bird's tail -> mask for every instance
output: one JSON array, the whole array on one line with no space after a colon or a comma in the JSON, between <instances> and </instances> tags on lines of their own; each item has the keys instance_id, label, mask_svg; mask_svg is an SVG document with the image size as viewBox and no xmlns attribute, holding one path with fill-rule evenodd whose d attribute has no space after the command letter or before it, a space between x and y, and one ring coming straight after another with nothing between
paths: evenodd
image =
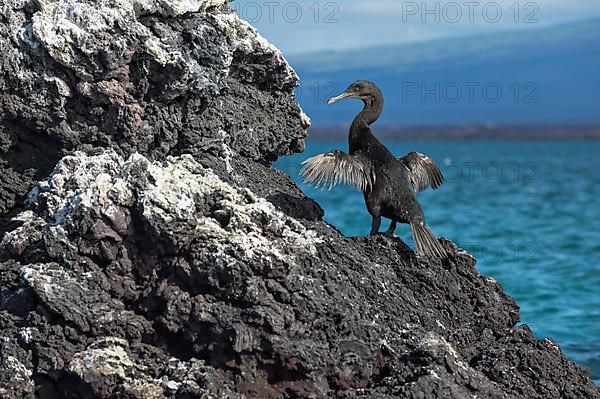
<instances>
[{"instance_id":1,"label":"bird's tail","mask_svg":"<svg viewBox=\"0 0 600 399\"><path fill-rule=\"evenodd\" d=\"M416 252L420 255L425 255L440 259L444 259L448 257L447 253L443 247L434 235L430 228L422 221L416 221L410 224L414 240L416 244Z\"/></svg>"}]
</instances>

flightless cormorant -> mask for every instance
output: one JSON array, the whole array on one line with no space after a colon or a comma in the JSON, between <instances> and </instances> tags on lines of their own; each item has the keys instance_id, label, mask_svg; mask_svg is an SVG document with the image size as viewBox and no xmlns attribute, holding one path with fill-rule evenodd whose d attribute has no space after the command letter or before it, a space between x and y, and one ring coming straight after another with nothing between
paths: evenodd
<instances>
[{"instance_id":1,"label":"flightless cormorant","mask_svg":"<svg viewBox=\"0 0 600 399\"><path fill-rule=\"evenodd\" d=\"M383 96L381 91L374 83L367 81L357 81L348 87L345 92L329 100L329 104L345 99L353 98L363 100L364 109L355 117L349 132L349 154L336 150L313 157L305 161L301 172L307 183L330 189L339 183L349 184L358 188L363 192L368 211L372 216L371 236L378 234L382 216L392 220L386 234L394 235L397 223L410 224L418 254L432 256L438 258L447 258L446 252L427 225L423 212L416 198L416 193L429 188L437 189L443 182L443 176L431 158L414 151L401 158L396 158L374 135L370 127L379 117L383 108Z\"/></svg>"}]
</instances>

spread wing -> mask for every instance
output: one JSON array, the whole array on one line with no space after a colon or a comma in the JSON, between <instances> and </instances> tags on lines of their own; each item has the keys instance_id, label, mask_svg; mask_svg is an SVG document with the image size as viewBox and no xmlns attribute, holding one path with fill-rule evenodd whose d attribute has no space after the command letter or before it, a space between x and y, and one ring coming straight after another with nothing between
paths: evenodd
<instances>
[{"instance_id":1,"label":"spread wing","mask_svg":"<svg viewBox=\"0 0 600 399\"><path fill-rule=\"evenodd\" d=\"M359 153L350 155L338 150L333 151L310 158L303 162L303 166L300 172L305 177L305 183L313 185L317 188L325 187L329 190L338 184L345 184L353 186L363 191L368 190L375 182L375 174L370 159Z\"/></svg>"},{"instance_id":2,"label":"spread wing","mask_svg":"<svg viewBox=\"0 0 600 399\"><path fill-rule=\"evenodd\" d=\"M442 174L432 159L423 154L415 152L412 152L404 157L398 159L408 168L411 183L416 192L420 192L425 190L429 187L435 190L443 183L444 179Z\"/></svg>"}]
</instances>

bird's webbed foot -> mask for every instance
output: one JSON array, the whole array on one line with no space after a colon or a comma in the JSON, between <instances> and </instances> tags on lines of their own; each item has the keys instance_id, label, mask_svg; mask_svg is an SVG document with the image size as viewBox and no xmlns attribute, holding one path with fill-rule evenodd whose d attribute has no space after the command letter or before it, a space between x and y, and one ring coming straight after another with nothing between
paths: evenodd
<instances>
[{"instance_id":1,"label":"bird's webbed foot","mask_svg":"<svg viewBox=\"0 0 600 399\"><path fill-rule=\"evenodd\" d=\"M379 230L381 222L381 217L373 217L372 223L372 227L370 232L370 236L374 236L379 234Z\"/></svg>"},{"instance_id":2,"label":"bird's webbed foot","mask_svg":"<svg viewBox=\"0 0 600 399\"><path fill-rule=\"evenodd\" d=\"M384 234L388 237L393 237L395 234L397 223L396 221L392 220L392 221L388 229Z\"/></svg>"}]
</instances>

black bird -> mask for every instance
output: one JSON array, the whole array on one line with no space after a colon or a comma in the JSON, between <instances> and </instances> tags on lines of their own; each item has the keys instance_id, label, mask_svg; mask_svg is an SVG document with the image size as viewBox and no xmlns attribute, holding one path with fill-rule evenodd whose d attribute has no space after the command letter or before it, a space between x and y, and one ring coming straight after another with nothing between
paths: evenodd
<instances>
[{"instance_id":1,"label":"black bird","mask_svg":"<svg viewBox=\"0 0 600 399\"><path fill-rule=\"evenodd\" d=\"M301 172L307 183L320 187L331 188L339 183L352 185L363 191L367 208L372 217L371 235L378 235L382 216L392 220L386 234L394 235L397 223L410 224L418 254L441 258L447 258L446 252L427 225L423 212L416 198L416 193L429 188L437 189L443 182L443 176L431 158L414 151L401 158L396 158L374 135L370 127L379 117L383 108L383 96L381 90L370 81L357 81L348 87L344 93L329 100L329 104L345 99L353 98L363 100L364 109L355 117L349 132L349 154L336 150L313 157L305 161Z\"/></svg>"}]
</instances>

